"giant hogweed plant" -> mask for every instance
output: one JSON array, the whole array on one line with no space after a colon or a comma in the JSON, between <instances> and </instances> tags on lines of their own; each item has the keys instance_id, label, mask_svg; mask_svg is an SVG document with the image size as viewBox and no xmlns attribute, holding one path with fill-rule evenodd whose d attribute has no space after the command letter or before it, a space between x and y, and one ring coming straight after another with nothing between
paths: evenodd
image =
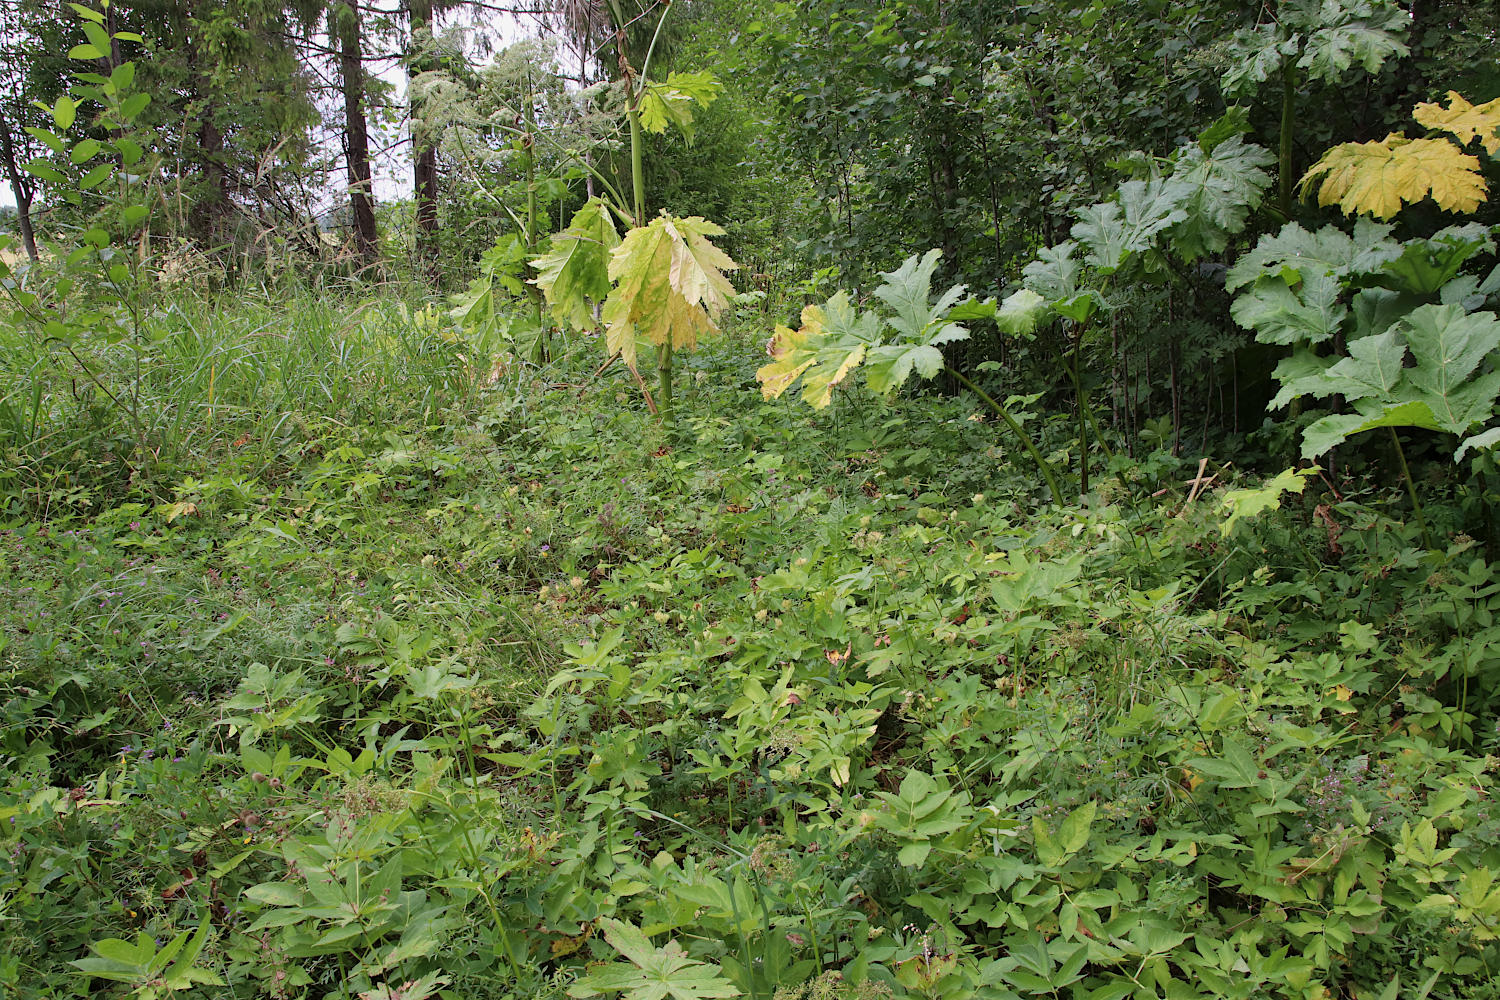
<instances>
[{"instance_id":1,"label":"giant hogweed plant","mask_svg":"<svg viewBox=\"0 0 1500 1000\"><path fill-rule=\"evenodd\" d=\"M1475 143L1489 157L1500 155L1500 99L1475 107L1453 92L1447 106L1418 104L1413 117L1436 134L1415 140L1395 133L1378 142L1346 143L1329 150L1303 177L1303 190L1358 217L1350 233L1330 224L1311 232L1294 223L1263 239L1228 271L1226 286L1237 295L1231 314L1261 342L1292 349L1274 373L1282 388L1270 404L1275 409L1303 399L1333 402L1336 411L1312 422L1303 433L1302 457L1313 460L1363 432L1385 428L1392 440L1419 522L1423 516L1397 431L1424 430L1449 435L1456 462L1500 443L1500 427L1490 426L1500 401L1500 320L1490 308L1500 288L1500 266L1484 266L1497 250L1493 231L1475 223L1448 226L1428 237L1396 241L1392 225L1376 221L1393 217L1403 205L1431 200L1448 212L1476 211L1487 195L1478 157L1464 150Z\"/></svg>"},{"instance_id":2,"label":"giant hogweed plant","mask_svg":"<svg viewBox=\"0 0 1500 1000\"><path fill-rule=\"evenodd\" d=\"M547 252L533 258L537 284L558 323L585 332L595 328L594 309L600 309L606 330L606 359L620 358L640 381L636 358L641 347L657 352L658 399L640 382L649 406L668 422L671 416L673 353L695 347L699 336L717 331L716 318L735 293L724 273L739 266L709 240L725 231L699 216L680 218L666 213L648 220L644 162L644 132L660 134L673 126L691 141L695 107L707 107L716 97L721 85L708 73L671 72L663 82L648 77L654 47L670 7L664 4L656 34L639 69L627 65L623 83L629 140L631 197L628 203L602 175L597 175L609 195L590 198L561 233L552 236ZM610 2L617 23L627 23L618 4ZM622 239L615 225L616 217L629 227Z\"/></svg>"},{"instance_id":3,"label":"giant hogweed plant","mask_svg":"<svg viewBox=\"0 0 1500 1000\"><path fill-rule=\"evenodd\" d=\"M954 286L932 302L929 283L940 252L910 258L898 270L881 275L886 281L873 294L890 308L890 315L856 311L847 293L840 292L822 306L804 310L801 329L778 328L767 349L774 360L757 373L767 399L777 397L801 378L804 400L816 409L828 405L832 389L863 364L870 389L886 396L900 388L913 373L929 379L945 371L976 394L999 416L1035 463L1056 503L1064 503L1056 471L1009 410L944 361L941 346L970 336L964 322L988 318L1010 336L1031 337L1042 323L1056 319L1067 325L1070 374L1076 392L1080 492L1089 490L1089 425L1095 422L1088 406L1081 360L1087 336L1097 318L1122 306L1110 288L1120 280L1167 281L1169 257L1186 262L1224 251L1244 226L1271 183L1268 151L1241 138L1243 116L1231 115L1210 127L1196 143L1185 145L1161 163L1152 164L1150 177L1125 181L1110 200L1078 210L1069 241L1042 250L1024 270L1023 286L1000 302L965 299L965 286Z\"/></svg>"}]
</instances>

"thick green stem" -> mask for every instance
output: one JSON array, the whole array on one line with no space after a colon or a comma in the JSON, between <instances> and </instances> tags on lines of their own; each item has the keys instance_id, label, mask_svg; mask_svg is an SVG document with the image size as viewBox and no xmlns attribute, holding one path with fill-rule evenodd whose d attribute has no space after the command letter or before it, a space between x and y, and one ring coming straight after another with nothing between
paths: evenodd
<instances>
[{"instance_id":1,"label":"thick green stem","mask_svg":"<svg viewBox=\"0 0 1500 1000\"><path fill-rule=\"evenodd\" d=\"M1389 432L1398 460L1418 524L1422 532L1424 543L1430 549L1435 547L1434 542L1426 521L1424 512L1416 491L1415 486L1399 436L1394 427L1388 427Z\"/></svg>"},{"instance_id":2,"label":"thick green stem","mask_svg":"<svg viewBox=\"0 0 1500 1000\"><path fill-rule=\"evenodd\" d=\"M1056 475L1032 439L1008 411L1002 405L981 389L963 374L950 366L946 369L957 381L979 397L1006 425L1030 456L1043 476L1055 503L1061 506L1065 503Z\"/></svg>"},{"instance_id":3,"label":"thick green stem","mask_svg":"<svg viewBox=\"0 0 1500 1000\"><path fill-rule=\"evenodd\" d=\"M1293 148L1292 144L1297 78L1297 72L1294 60L1289 57L1283 64L1282 80L1283 88L1279 143L1279 207L1284 219L1290 220L1292 211L1293 189Z\"/></svg>"},{"instance_id":4,"label":"thick green stem","mask_svg":"<svg viewBox=\"0 0 1500 1000\"><path fill-rule=\"evenodd\" d=\"M1080 496L1086 496L1089 491L1089 444L1087 414L1087 405L1081 375L1081 347L1085 330L1084 324L1078 324L1073 347L1071 374L1075 387L1080 458Z\"/></svg>"}]
</instances>

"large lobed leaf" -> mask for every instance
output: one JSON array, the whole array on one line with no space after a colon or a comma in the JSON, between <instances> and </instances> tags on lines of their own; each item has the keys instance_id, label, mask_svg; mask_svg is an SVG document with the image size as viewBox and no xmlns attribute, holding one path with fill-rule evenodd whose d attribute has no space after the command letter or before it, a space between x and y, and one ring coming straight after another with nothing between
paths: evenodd
<instances>
[{"instance_id":1,"label":"large lobed leaf","mask_svg":"<svg viewBox=\"0 0 1500 1000\"><path fill-rule=\"evenodd\" d=\"M1267 170L1275 161L1268 151L1235 135L1205 151L1199 143L1183 147L1168 183L1168 193L1182 211L1182 217L1170 226L1171 244L1181 258L1191 260L1226 250L1230 237L1243 231L1250 214L1259 203L1272 180Z\"/></svg>"},{"instance_id":2,"label":"large lobed leaf","mask_svg":"<svg viewBox=\"0 0 1500 1000\"><path fill-rule=\"evenodd\" d=\"M597 198L590 200L575 213L568 227L552 237L549 251L534 259L533 264L537 271L536 284L542 291L550 308L559 321L578 330L591 329L593 324L593 306L605 301L611 290L609 271L610 254L621 242L605 203Z\"/></svg>"},{"instance_id":3,"label":"large lobed leaf","mask_svg":"<svg viewBox=\"0 0 1500 1000\"><path fill-rule=\"evenodd\" d=\"M671 72L665 82L648 81L644 84L639 106L640 124L646 131L659 134L665 131L669 124L678 128L690 143L694 137L694 106L708 107L716 98L723 85L708 71L697 72Z\"/></svg>"},{"instance_id":4,"label":"large lobed leaf","mask_svg":"<svg viewBox=\"0 0 1500 1000\"><path fill-rule=\"evenodd\" d=\"M635 367L637 334L657 345L671 344L675 348L692 348L700 335L718 331L714 319L727 304L734 291L723 271L738 268L736 263L707 239L724 233L721 228L699 217L677 218L663 214L648 225L631 230L609 256L608 279L615 285L604 305L603 318L607 326L607 353L612 357L618 354L629 366Z\"/></svg>"},{"instance_id":5,"label":"large lobed leaf","mask_svg":"<svg viewBox=\"0 0 1500 1000\"><path fill-rule=\"evenodd\" d=\"M1500 156L1500 97L1475 107L1456 91L1448 91L1449 107L1445 109L1439 103L1421 103L1414 108L1413 116L1417 122L1430 129L1447 132L1455 137L1461 146L1467 147L1476 137L1490 156Z\"/></svg>"},{"instance_id":6,"label":"large lobed leaf","mask_svg":"<svg viewBox=\"0 0 1500 1000\"><path fill-rule=\"evenodd\" d=\"M1362 218L1355 222L1352 236L1330 225L1309 233L1297 223L1287 223L1278 234L1263 236L1253 250L1241 256L1229 270L1226 277L1226 289L1231 292L1264 276L1276 276L1295 282L1313 275L1332 275L1340 277L1374 272L1401 255L1402 247L1389 238L1393 227Z\"/></svg>"},{"instance_id":7,"label":"large lobed leaf","mask_svg":"<svg viewBox=\"0 0 1500 1000\"><path fill-rule=\"evenodd\" d=\"M1397 132L1378 142L1346 143L1331 148L1302 178L1300 186L1317 190L1320 206L1337 205L1347 214L1367 213L1384 220L1393 216L1404 203L1417 203L1430 196L1443 210L1472 214L1486 198L1487 185L1479 170L1479 161L1446 139L1408 139Z\"/></svg>"},{"instance_id":8,"label":"large lobed leaf","mask_svg":"<svg viewBox=\"0 0 1500 1000\"><path fill-rule=\"evenodd\" d=\"M800 377L804 378L802 399L818 410L830 404L833 386L841 383L864 360L867 350L878 341L879 319L872 313L857 313L845 292L839 291L823 306L809 306L803 309L801 328L795 331L785 327L777 328L766 350L773 360L756 371L756 379L761 382L763 397L769 400L778 397Z\"/></svg>"}]
</instances>

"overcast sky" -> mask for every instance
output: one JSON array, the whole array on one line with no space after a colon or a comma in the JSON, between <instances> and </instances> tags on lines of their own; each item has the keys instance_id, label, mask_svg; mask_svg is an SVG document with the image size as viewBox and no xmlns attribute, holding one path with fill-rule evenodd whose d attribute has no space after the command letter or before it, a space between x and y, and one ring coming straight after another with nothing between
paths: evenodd
<instances>
[{"instance_id":1,"label":"overcast sky","mask_svg":"<svg viewBox=\"0 0 1500 1000\"><path fill-rule=\"evenodd\" d=\"M409 197L413 185L412 168L409 144L398 141L405 135L377 133L372 122L371 145L374 150L388 150L373 157L374 184L377 202ZM498 48L538 33L538 28L532 19L504 13L482 12L477 22L492 35ZM405 74L398 62L392 60L374 68L380 77L395 86L394 100L404 101ZM327 205L332 205L343 200L345 179L344 168L341 163L328 179ZM0 206L15 206L13 192L0 172ZM340 138L336 132L327 137L336 151ZM388 5L394 10L401 0L381 0L383 6ZM443 28L456 21L451 15L441 20ZM476 23L472 18L465 23Z\"/></svg>"}]
</instances>

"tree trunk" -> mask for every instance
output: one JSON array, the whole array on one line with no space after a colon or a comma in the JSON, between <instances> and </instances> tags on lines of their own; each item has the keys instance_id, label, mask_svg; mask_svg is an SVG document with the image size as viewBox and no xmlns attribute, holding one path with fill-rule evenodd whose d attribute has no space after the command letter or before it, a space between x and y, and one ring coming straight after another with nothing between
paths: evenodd
<instances>
[{"instance_id":1,"label":"tree trunk","mask_svg":"<svg viewBox=\"0 0 1500 1000\"><path fill-rule=\"evenodd\" d=\"M30 260L37 263L39 257L31 217L31 206L35 188L20 173L9 122L4 116L0 116L0 152L3 156L6 173L17 204L17 220L23 244Z\"/></svg>"},{"instance_id":2,"label":"tree trunk","mask_svg":"<svg viewBox=\"0 0 1500 1000\"><path fill-rule=\"evenodd\" d=\"M413 51L408 57L408 93L412 94L410 106L411 128L414 151L414 189L416 233L416 253L421 267L435 284L441 278L441 271L436 244L437 219L438 175L436 149L431 136L420 127L421 104L411 86L411 81L420 73L432 68L427 59ZM414 50L418 44L418 33L432 31L432 0L409 0L410 28Z\"/></svg>"},{"instance_id":3,"label":"tree trunk","mask_svg":"<svg viewBox=\"0 0 1500 1000\"><path fill-rule=\"evenodd\" d=\"M375 220L368 129L364 106L365 79L358 12L347 4L341 3L330 10L332 34L337 40L346 124L346 162L353 227L357 251L366 266L375 262L377 233Z\"/></svg>"}]
</instances>

